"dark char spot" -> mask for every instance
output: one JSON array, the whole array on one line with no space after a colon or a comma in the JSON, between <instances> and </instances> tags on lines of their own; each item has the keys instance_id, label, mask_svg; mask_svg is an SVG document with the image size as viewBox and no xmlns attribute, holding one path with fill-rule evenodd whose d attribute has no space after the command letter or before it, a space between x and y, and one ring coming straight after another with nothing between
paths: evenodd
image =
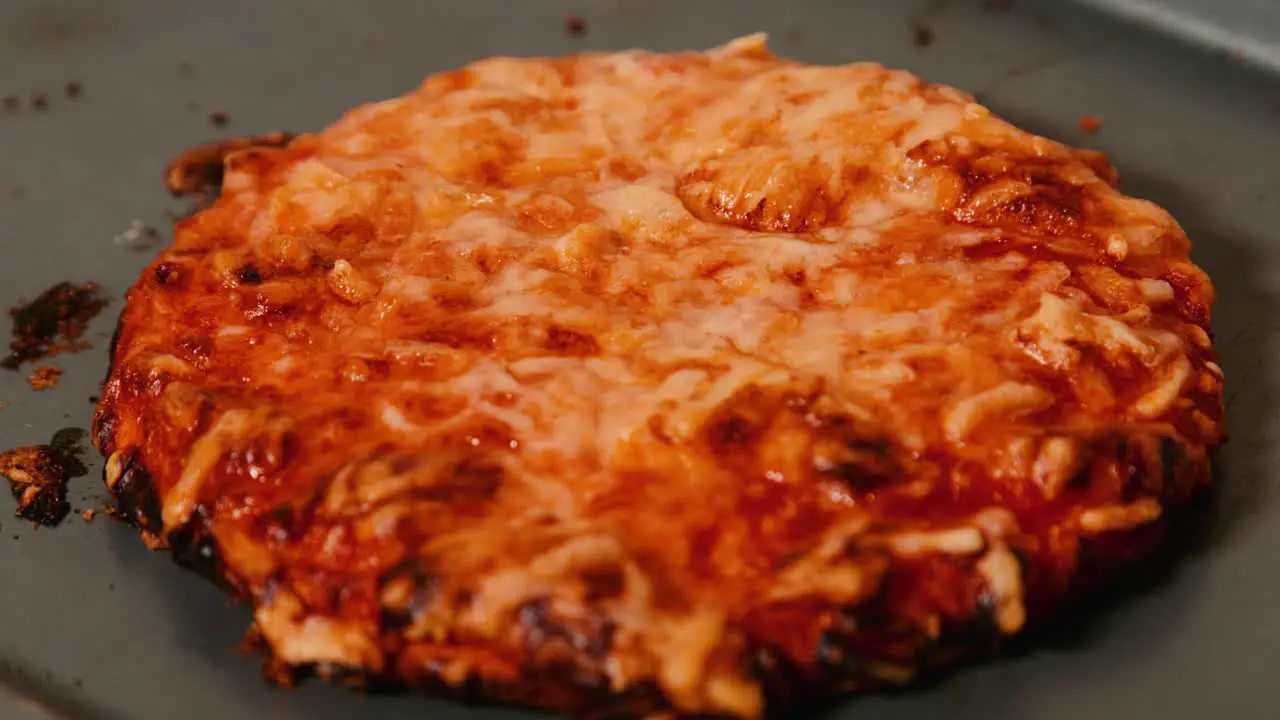
<instances>
[{"instance_id":1,"label":"dark char spot","mask_svg":"<svg viewBox=\"0 0 1280 720\"><path fill-rule=\"evenodd\" d=\"M163 286L170 286L179 284L183 277L181 266L175 263L165 262L157 265L153 271L153 275L157 284Z\"/></svg>"},{"instance_id":2,"label":"dark char spot","mask_svg":"<svg viewBox=\"0 0 1280 720\"><path fill-rule=\"evenodd\" d=\"M544 597L522 603L517 611L516 622L523 632L525 647L532 651L558 654L561 649L570 649L575 653L580 653L592 658L602 658L609 652L612 636L612 626L606 621L594 615L572 626L558 621L552 614L549 601Z\"/></svg>"},{"instance_id":3,"label":"dark char spot","mask_svg":"<svg viewBox=\"0 0 1280 720\"><path fill-rule=\"evenodd\" d=\"M615 566L604 566L589 569L582 573L581 578L586 591L586 601L591 602L613 598L618 596L623 592L625 584L625 578L621 570Z\"/></svg>"},{"instance_id":4,"label":"dark char spot","mask_svg":"<svg viewBox=\"0 0 1280 720\"><path fill-rule=\"evenodd\" d=\"M159 532L162 528L161 508L151 477L138 460L136 450L130 450L123 461L124 465L120 478L112 490L117 504L115 512L119 517L141 530Z\"/></svg>"},{"instance_id":5,"label":"dark char spot","mask_svg":"<svg viewBox=\"0 0 1280 720\"><path fill-rule=\"evenodd\" d=\"M207 510L198 506L195 513L187 524L169 533L168 538L174 562L183 568L191 571L227 590L231 590L224 575L221 560L215 540L209 531L206 518Z\"/></svg>"},{"instance_id":6,"label":"dark char spot","mask_svg":"<svg viewBox=\"0 0 1280 720\"><path fill-rule=\"evenodd\" d=\"M465 459L441 473L434 483L416 490L415 496L426 499L444 501L483 500L489 499L497 493L502 485L505 473L503 467L490 459L479 456L473 456Z\"/></svg>"},{"instance_id":7,"label":"dark char spot","mask_svg":"<svg viewBox=\"0 0 1280 720\"><path fill-rule=\"evenodd\" d=\"M378 589L382 624L385 629L399 630L409 626L424 613L439 594L440 582L438 576L430 569L428 559L415 557L401 562L386 572L379 580Z\"/></svg>"},{"instance_id":8,"label":"dark char spot","mask_svg":"<svg viewBox=\"0 0 1280 720\"><path fill-rule=\"evenodd\" d=\"M259 270L254 265L247 265L238 270L238 278L241 284L255 285L263 283L263 278Z\"/></svg>"}]
</instances>

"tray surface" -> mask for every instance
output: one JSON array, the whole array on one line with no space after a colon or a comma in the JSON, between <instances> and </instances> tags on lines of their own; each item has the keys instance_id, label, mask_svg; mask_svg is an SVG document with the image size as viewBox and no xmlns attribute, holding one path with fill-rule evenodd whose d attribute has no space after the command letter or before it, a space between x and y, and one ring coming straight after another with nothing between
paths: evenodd
<instances>
[{"instance_id":1,"label":"tray surface","mask_svg":"<svg viewBox=\"0 0 1280 720\"><path fill-rule=\"evenodd\" d=\"M1220 456L1222 493L1207 541L1156 588L1134 595L1089 623L1081 636L1013 658L959 672L934 686L898 696L861 698L832 708L830 716L882 720L943 716L960 720L1174 719L1222 716L1243 719L1280 717L1274 678L1280 651L1280 577L1275 571L1280 528L1280 373L1268 359L1280 351L1280 120L1280 83L1258 56L1200 38L1199 48L1136 13L1118 21L1111 0L1089 0L1106 11L1065 3L958 0L951 2L672 0L365 2L295 0L168 3L157 0L9 0L0 5L0 96L17 95L21 108L0 112L0 301L5 308L61 280L101 282L115 301L91 328L92 350L54 359L67 372L57 388L33 393L22 373L0 372L0 448L46 442L59 427L88 425L119 298L154 252L116 242L136 221L168 233L167 211L178 208L159 183L162 165L180 149L223 135L322 128L351 106L404 93L428 74L493 54L527 55L631 47L659 50L708 47L757 30L768 30L775 52L824 64L871 59L975 92L996 111L1032 131L1105 151L1120 169L1124 190L1163 204L1182 222L1220 293L1214 327L1228 378L1229 444ZM160 719L517 718L529 715L413 697L367 697L313 683L288 693L261 682L256 660L233 653L249 613L228 605L216 589L145 549L132 531L100 515L91 523L73 515L58 528L33 529L0 506L0 718ZM1245 34L1267 53L1280 35L1280 13L1254 1ZM101 462L94 459L90 476L73 481L71 500L78 509L102 504ZM1077 127L1082 113L1103 117L1101 132L1087 135ZM583 37L565 31L571 12L586 20ZM228 113L228 127L213 127L214 111ZM31 107L36 93L47 94L47 109ZM80 97L65 97L68 82L80 83Z\"/></svg>"}]
</instances>

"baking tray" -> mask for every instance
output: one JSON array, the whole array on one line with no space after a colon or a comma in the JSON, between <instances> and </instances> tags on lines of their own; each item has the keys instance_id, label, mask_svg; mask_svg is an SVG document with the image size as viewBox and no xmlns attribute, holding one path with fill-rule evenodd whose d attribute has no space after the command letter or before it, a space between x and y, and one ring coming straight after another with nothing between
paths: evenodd
<instances>
[{"instance_id":1,"label":"baking tray","mask_svg":"<svg viewBox=\"0 0 1280 720\"><path fill-rule=\"evenodd\" d=\"M1121 169L1125 189L1169 207L1196 243L1195 257L1218 283L1216 331L1228 377L1230 443L1221 456L1222 493L1207 540L1156 587L1127 597L1078 630L1031 652L963 671L913 693L857 699L832 708L830 717L875 720L940 717L991 720L1280 718L1275 669L1280 662L1280 437L1280 374L1271 360L1280 348L1280 80L1271 72L1280 32L1280 4L1189 2L1136 2L954 2L691 0L468 1L226 0L219 2L3 0L0 4L0 95L19 95L23 108L0 114L0 304L8 306L60 280L99 281L118 299L154 251L131 247L135 222L166 230L174 204L159 186L165 160L187 146L225 134L321 128L349 106L406 92L427 75L490 54L556 54L592 48L701 49L763 28L779 53L819 63L872 59L968 89L1005 116L1036 132L1106 151ZM0 718L275 719L518 718L519 712L471 709L427 698L367 697L313 683L291 692L272 689L259 679L257 661L233 652L250 616L203 582L144 549L132 531L103 517L36 531L0 505ZM114 316L108 311L92 326L93 351L56 358L67 374L57 388L35 394L19 374L0 372L0 447L44 442L61 426L88 426ZM72 488L79 508L102 503L99 462ZM1082 113L1103 117L1102 131L1091 135L1077 129ZM569 13L587 22L582 37L565 32ZM47 93L47 110L29 107L32 93ZM224 130L209 124L215 110L229 116ZM81 97L65 98L66 83L81 83Z\"/></svg>"}]
</instances>

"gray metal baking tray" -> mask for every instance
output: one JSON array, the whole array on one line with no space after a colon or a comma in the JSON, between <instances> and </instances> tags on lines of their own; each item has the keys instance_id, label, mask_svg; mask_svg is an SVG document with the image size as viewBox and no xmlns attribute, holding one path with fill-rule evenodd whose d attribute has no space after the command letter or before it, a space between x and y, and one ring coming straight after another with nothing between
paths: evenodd
<instances>
[{"instance_id":1,"label":"gray metal baking tray","mask_svg":"<svg viewBox=\"0 0 1280 720\"><path fill-rule=\"evenodd\" d=\"M1272 2L1068 2L929 1L590 0L398 2L394 0L226 0L214 4L155 0L6 0L0 4L0 95L18 95L22 108L0 113L0 304L7 306L61 280L98 280L118 298L150 256L112 240L136 221L164 229L173 204L160 188L160 168L178 150L223 134L322 127L349 106L406 92L428 74L490 54L557 54L586 48L698 48L764 29L780 53L819 63L873 59L974 91L997 111L1037 132L1106 151L1120 168L1126 190L1166 205L1196 241L1195 257L1215 279L1221 296L1214 322L1228 376L1230 443L1221 456L1222 495L1208 540L1158 586L1129 598L1087 624L1079 638L954 674L935 686L897 696L862 698L833 708L830 717L1014 720L1280 718L1280 572L1280 376L1271 360L1280 350L1280 134L1280 5ZM522 717L517 712L472 709L426 698L366 697L316 684L281 692L259 681L256 661L232 652L248 619L243 608L229 607L216 590L145 549L130 530L106 519L36 530L0 508L0 718L372 719ZM63 425L88 425L113 318L108 312L93 325L95 350L56 359L67 373L58 388L35 394L17 373L0 372L0 446L42 442ZM73 487L72 499L82 508L101 502L100 463ZM1077 129L1080 114L1099 115L1106 124L1092 136ZM585 36L565 33L569 12L586 19ZM229 114L227 129L211 127L212 110ZM47 110L31 108L34 93L48 94ZM71 80L84 88L76 100L63 95Z\"/></svg>"}]
</instances>

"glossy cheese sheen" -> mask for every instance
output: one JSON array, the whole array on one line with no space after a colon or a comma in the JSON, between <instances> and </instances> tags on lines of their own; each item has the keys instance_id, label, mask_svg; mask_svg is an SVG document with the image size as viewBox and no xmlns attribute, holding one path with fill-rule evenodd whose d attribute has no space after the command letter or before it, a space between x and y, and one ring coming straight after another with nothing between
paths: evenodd
<instances>
[{"instance_id":1,"label":"glossy cheese sheen","mask_svg":"<svg viewBox=\"0 0 1280 720\"><path fill-rule=\"evenodd\" d=\"M1102 569L1154 550L1173 509L1198 499L1210 483L1208 455L1222 439L1222 376L1208 335L1212 285L1188 259L1189 240L1163 209L1121 194L1106 160L1015 129L959 91L870 64L815 68L773 57L756 35L704 53L613 52L556 59L490 59L430 78L413 94L356 109L320 134L230 156L217 205L187 221L130 293L97 423L98 448L110 456L108 483L152 544L199 548L221 579L255 605L258 635L278 665L378 683L460 689L575 711L614 705L629 711L754 717L801 695L908 681L917 671L990 648L1098 582Z\"/></svg>"}]
</instances>

